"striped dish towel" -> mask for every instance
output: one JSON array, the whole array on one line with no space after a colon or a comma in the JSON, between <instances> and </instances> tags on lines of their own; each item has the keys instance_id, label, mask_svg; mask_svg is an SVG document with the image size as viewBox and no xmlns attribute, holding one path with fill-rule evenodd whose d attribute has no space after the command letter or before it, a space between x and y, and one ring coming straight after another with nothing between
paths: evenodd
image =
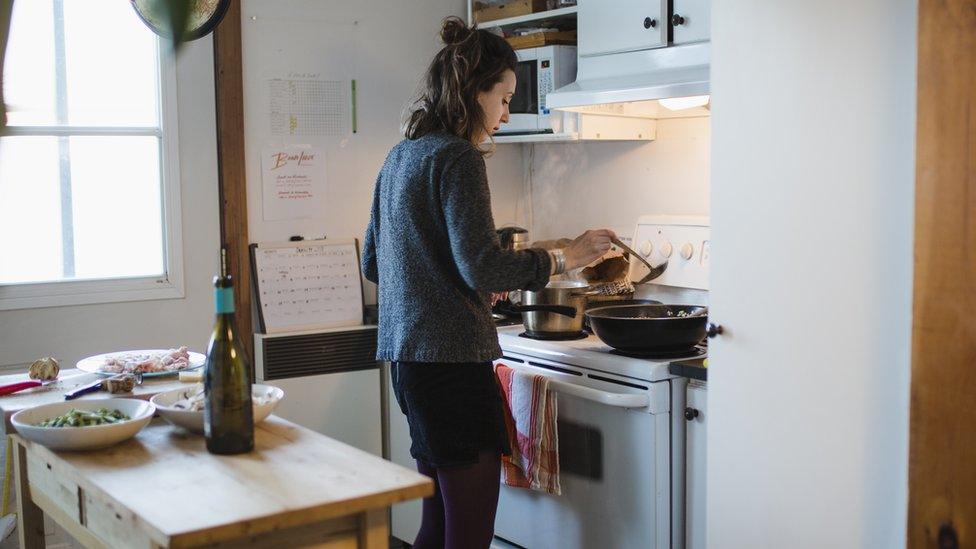
<instances>
[{"instance_id":1,"label":"striped dish towel","mask_svg":"<svg viewBox=\"0 0 976 549\"><path fill-rule=\"evenodd\" d=\"M531 489L554 495L560 495L559 465L557 427L557 402L555 394L548 390L549 379L545 376L520 372L500 363L494 368L504 397L506 426L512 451L511 456L502 456L502 481L505 485Z\"/></svg>"}]
</instances>

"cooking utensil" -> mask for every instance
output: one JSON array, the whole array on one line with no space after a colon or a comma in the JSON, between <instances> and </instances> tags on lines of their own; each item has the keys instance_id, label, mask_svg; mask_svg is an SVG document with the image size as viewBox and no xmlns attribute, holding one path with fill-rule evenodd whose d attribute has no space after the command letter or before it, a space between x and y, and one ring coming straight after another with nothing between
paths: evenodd
<instances>
[{"instance_id":1,"label":"cooking utensil","mask_svg":"<svg viewBox=\"0 0 976 549\"><path fill-rule=\"evenodd\" d=\"M51 380L38 380L34 379L0 385L0 396L15 393L26 389L54 384L65 381L85 374L80 374L63 378L58 378Z\"/></svg>"},{"instance_id":2,"label":"cooking utensil","mask_svg":"<svg viewBox=\"0 0 976 549\"><path fill-rule=\"evenodd\" d=\"M601 307L633 305L654 305L661 304L660 301L649 299L636 299L626 296L612 296L598 295L598 296L589 296L586 307L586 311ZM589 319L584 313L584 325L583 329L588 332L592 333L592 329L589 323Z\"/></svg>"},{"instance_id":3,"label":"cooking utensil","mask_svg":"<svg viewBox=\"0 0 976 549\"><path fill-rule=\"evenodd\" d=\"M657 278L664 273L668 264L668 260L656 267L652 266L644 257L625 244L618 238L612 238L611 242L632 257L636 257L640 261L649 269L649 273L634 284L642 284L648 282Z\"/></svg>"},{"instance_id":4,"label":"cooking utensil","mask_svg":"<svg viewBox=\"0 0 976 549\"><path fill-rule=\"evenodd\" d=\"M598 306L585 313L593 332L607 345L624 352L639 354L672 352L690 350L706 336L707 308L693 305L650 305Z\"/></svg>"},{"instance_id":5,"label":"cooking utensil","mask_svg":"<svg viewBox=\"0 0 976 549\"><path fill-rule=\"evenodd\" d=\"M534 334L555 336L578 333L582 332L583 320L583 314L588 296L595 295L587 283L579 281L550 281L544 289L537 291L522 291L522 307L557 306L562 310L546 309L527 310L523 315L523 322L527 331Z\"/></svg>"},{"instance_id":6,"label":"cooking utensil","mask_svg":"<svg viewBox=\"0 0 976 549\"><path fill-rule=\"evenodd\" d=\"M0 386L0 395L6 395L21 391L30 388L38 387L56 383L60 381L58 378L53 380L31 380L6 384Z\"/></svg>"},{"instance_id":7,"label":"cooking utensil","mask_svg":"<svg viewBox=\"0 0 976 549\"><path fill-rule=\"evenodd\" d=\"M103 390L110 390L108 385L114 379L112 378L103 378L78 387L67 392L64 395L65 400L72 400L89 393L97 392ZM143 381L143 374L138 372L131 374L123 374L134 377L134 385L141 385Z\"/></svg>"}]
</instances>

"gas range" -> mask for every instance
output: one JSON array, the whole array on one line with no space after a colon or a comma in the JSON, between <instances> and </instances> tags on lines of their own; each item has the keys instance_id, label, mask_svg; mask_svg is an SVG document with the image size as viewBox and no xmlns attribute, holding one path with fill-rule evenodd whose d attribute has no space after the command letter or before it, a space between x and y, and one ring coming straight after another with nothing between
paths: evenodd
<instances>
[{"instance_id":1,"label":"gas range","mask_svg":"<svg viewBox=\"0 0 976 549\"><path fill-rule=\"evenodd\" d=\"M644 381L654 382L674 378L668 371L668 365L673 361L688 358L703 358L707 356L705 349L700 347L688 355L663 358L645 358L622 355L602 342L596 335L589 334L584 338L573 340L540 340L521 337L524 330L522 324L497 328L499 342L504 352L537 358Z\"/></svg>"}]
</instances>

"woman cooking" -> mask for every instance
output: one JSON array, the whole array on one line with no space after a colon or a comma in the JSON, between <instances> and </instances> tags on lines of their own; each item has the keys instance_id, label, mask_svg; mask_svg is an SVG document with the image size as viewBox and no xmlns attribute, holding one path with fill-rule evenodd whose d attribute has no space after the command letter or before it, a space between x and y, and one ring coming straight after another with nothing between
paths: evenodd
<instances>
[{"instance_id":1,"label":"woman cooking","mask_svg":"<svg viewBox=\"0 0 976 549\"><path fill-rule=\"evenodd\" d=\"M504 39L485 31L469 28L458 18L445 19L440 35L444 43L427 70L422 91L406 122L405 139L391 150L377 178L370 222L365 235L362 266L366 278L378 284L379 324L377 359L390 362L395 395L407 419L418 471L434 479L435 494L424 500L421 529L413 545L417 548L487 548L491 540L499 491L500 455L509 451L502 414L503 410L491 363L502 356L490 310L492 295L516 289L542 290L552 275L583 266L605 254L615 234L605 229L587 231L563 249L503 250L495 233L484 158L486 151L479 148L509 117L508 104L515 91L516 54Z\"/></svg>"}]
</instances>

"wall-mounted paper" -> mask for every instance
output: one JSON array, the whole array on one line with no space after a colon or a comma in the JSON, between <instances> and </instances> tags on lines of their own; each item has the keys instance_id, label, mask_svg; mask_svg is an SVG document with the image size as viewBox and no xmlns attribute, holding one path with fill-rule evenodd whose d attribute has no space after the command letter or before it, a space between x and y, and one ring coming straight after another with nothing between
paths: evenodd
<instances>
[{"instance_id":1,"label":"wall-mounted paper","mask_svg":"<svg viewBox=\"0 0 976 549\"><path fill-rule=\"evenodd\" d=\"M351 86L348 81L321 79L318 73L310 73L293 72L281 77L267 79L269 104L268 106L271 134L275 136L342 136L348 132L347 113L350 109L345 90Z\"/></svg>"},{"instance_id":2,"label":"wall-mounted paper","mask_svg":"<svg viewBox=\"0 0 976 549\"><path fill-rule=\"evenodd\" d=\"M326 169L324 153L321 148L312 147L284 146L264 148L262 154L263 190L263 217L265 221L307 218L324 214L326 180Z\"/></svg>"}]
</instances>

